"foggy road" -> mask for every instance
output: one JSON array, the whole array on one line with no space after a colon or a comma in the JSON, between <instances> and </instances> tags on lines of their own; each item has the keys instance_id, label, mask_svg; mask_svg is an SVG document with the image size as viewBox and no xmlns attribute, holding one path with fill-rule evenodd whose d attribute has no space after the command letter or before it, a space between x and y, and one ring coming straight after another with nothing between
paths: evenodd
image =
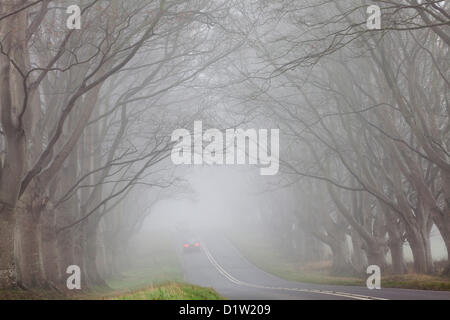
<instances>
[{"instance_id":1,"label":"foggy road","mask_svg":"<svg viewBox=\"0 0 450 320\"><path fill-rule=\"evenodd\" d=\"M267 273L257 267L244 258L236 248L225 237L215 234L202 234L201 239L201 252L183 253L181 246L177 252L183 269L185 280L190 283L206 287L212 287L222 296L229 299L244 300L250 299L261 300L267 299L284 300L387 300L393 299L410 300L425 300L429 299L440 300L450 300L450 292L384 288L380 290L370 290L364 287L329 285L319 285L288 281Z\"/></svg>"}]
</instances>

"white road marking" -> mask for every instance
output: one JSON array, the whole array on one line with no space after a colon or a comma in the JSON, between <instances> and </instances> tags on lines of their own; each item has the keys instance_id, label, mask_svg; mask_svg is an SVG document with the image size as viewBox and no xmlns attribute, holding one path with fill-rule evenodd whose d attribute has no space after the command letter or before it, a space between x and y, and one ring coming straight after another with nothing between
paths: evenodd
<instances>
[{"instance_id":1,"label":"white road marking","mask_svg":"<svg viewBox=\"0 0 450 320\"><path fill-rule=\"evenodd\" d=\"M360 300L388 300L388 299L376 297L354 294L350 293L327 291L323 290L305 289L293 288L275 287L259 285L246 282L237 279L227 272L214 258L205 244L203 243L202 247L204 252L208 259L215 268L226 278L233 283L240 286L245 286L254 288L274 290L281 290L301 292L313 293L330 295Z\"/></svg>"}]
</instances>

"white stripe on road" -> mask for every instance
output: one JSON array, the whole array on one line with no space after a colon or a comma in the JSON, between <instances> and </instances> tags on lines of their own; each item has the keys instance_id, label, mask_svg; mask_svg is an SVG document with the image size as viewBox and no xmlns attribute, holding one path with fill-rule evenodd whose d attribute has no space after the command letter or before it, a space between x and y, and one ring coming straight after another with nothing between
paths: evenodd
<instances>
[{"instance_id":1,"label":"white stripe on road","mask_svg":"<svg viewBox=\"0 0 450 320\"><path fill-rule=\"evenodd\" d=\"M202 247L204 252L208 259L211 263L223 276L236 285L249 287L261 289L278 290L292 291L301 292L313 293L337 296L360 300L387 300L387 299L376 297L348 293L329 291L321 290L305 289L293 288L275 287L253 284L239 280L235 278L224 269L214 258L205 244L203 242Z\"/></svg>"}]
</instances>

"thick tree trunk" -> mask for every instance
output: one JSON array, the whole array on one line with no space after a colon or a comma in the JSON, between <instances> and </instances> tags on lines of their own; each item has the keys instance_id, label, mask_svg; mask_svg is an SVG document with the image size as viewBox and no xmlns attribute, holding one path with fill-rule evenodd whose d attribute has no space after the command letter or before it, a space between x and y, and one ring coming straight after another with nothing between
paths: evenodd
<instances>
[{"instance_id":1,"label":"thick tree trunk","mask_svg":"<svg viewBox=\"0 0 450 320\"><path fill-rule=\"evenodd\" d=\"M352 245L353 249L352 256L352 263L354 267L357 271L361 273L365 271L365 267L367 266L367 262L365 254L363 249L363 245L360 237L358 233L354 231L352 233Z\"/></svg>"},{"instance_id":2,"label":"thick tree trunk","mask_svg":"<svg viewBox=\"0 0 450 320\"><path fill-rule=\"evenodd\" d=\"M336 275L340 275L353 274L357 273L351 262L350 251L346 239L345 233L339 233L339 235L336 235L335 240L329 245L332 251L333 257L332 274Z\"/></svg>"},{"instance_id":3,"label":"thick tree trunk","mask_svg":"<svg viewBox=\"0 0 450 320\"><path fill-rule=\"evenodd\" d=\"M391 241L390 239L389 246L392 263L392 272L395 274L403 274L407 272L406 266L404 262L404 257L403 242L399 241Z\"/></svg>"},{"instance_id":4,"label":"thick tree trunk","mask_svg":"<svg viewBox=\"0 0 450 320\"><path fill-rule=\"evenodd\" d=\"M425 251L425 255L427 266L427 273L431 273L435 271L432 255L431 248L430 234L426 235L423 240L424 244Z\"/></svg>"},{"instance_id":5,"label":"thick tree trunk","mask_svg":"<svg viewBox=\"0 0 450 320\"><path fill-rule=\"evenodd\" d=\"M310 235L310 234L305 233L304 238L303 236L305 245L303 251L305 252L304 257L305 255L305 262L314 262L323 260L325 253L324 255L324 250L323 243L318 240Z\"/></svg>"},{"instance_id":6,"label":"thick tree trunk","mask_svg":"<svg viewBox=\"0 0 450 320\"><path fill-rule=\"evenodd\" d=\"M450 240L443 240L446 242L447 256L447 265L443 271L442 274L443 276L450 277Z\"/></svg>"},{"instance_id":7,"label":"thick tree trunk","mask_svg":"<svg viewBox=\"0 0 450 320\"><path fill-rule=\"evenodd\" d=\"M19 241L20 244L18 249L20 250L19 260L20 275L19 282L23 287L30 288L38 288L44 286L46 281L41 262L40 227L40 219L41 213L44 208L44 202L39 193L42 190L38 190L36 185L33 181L21 197L20 206L16 209Z\"/></svg>"},{"instance_id":8,"label":"thick tree trunk","mask_svg":"<svg viewBox=\"0 0 450 320\"><path fill-rule=\"evenodd\" d=\"M61 275L58 264L59 258L57 252L57 246L56 223L55 211L52 209L48 209L43 212L41 219L41 234L42 252L42 256L43 266L46 278L50 286L55 287L61 287L63 284L61 280Z\"/></svg>"},{"instance_id":9,"label":"thick tree trunk","mask_svg":"<svg viewBox=\"0 0 450 320\"><path fill-rule=\"evenodd\" d=\"M415 272L420 273L428 273L428 269L425 254L425 249L421 246L415 245L411 247L411 248L414 260L414 268Z\"/></svg>"},{"instance_id":10,"label":"thick tree trunk","mask_svg":"<svg viewBox=\"0 0 450 320\"><path fill-rule=\"evenodd\" d=\"M409 229L407 235L407 239L410 245L414 260L414 271L418 273L423 273L425 274L433 272L433 264L431 252L430 237L431 227L431 223L426 226L422 226L422 232L419 228L417 229Z\"/></svg>"},{"instance_id":11,"label":"thick tree trunk","mask_svg":"<svg viewBox=\"0 0 450 320\"><path fill-rule=\"evenodd\" d=\"M83 282L83 261L77 253L77 246L82 239L76 238L77 228L70 228L57 232L57 251L59 259L59 273L62 278L62 282L65 288L65 281L69 275L67 273L67 268L72 265L78 266L82 271L81 278ZM57 230L70 224L79 217L78 197L75 195L64 202L57 208L55 213L56 217L56 224ZM75 163L71 160L60 174L59 178L61 182L58 185L60 189L64 191L69 189L74 180Z\"/></svg>"},{"instance_id":12,"label":"thick tree trunk","mask_svg":"<svg viewBox=\"0 0 450 320\"><path fill-rule=\"evenodd\" d=\"M339 275L343 275L347 274L352 273L353 267L351 263L348 251L348 248L345 248L345 245L341 243L334 244L331 248L333 256L332 274Z\"/></svg>"},{"instance_id":13,"label":"thick tree trunk","mask_svg":"<svg viewBox=\"0 0 450 320\"><path fill-rule=\"evenodd\" d=\"M87 270L86 263L85 253L87 249L86 225L83 223L78 226L72 231L74 236L74 261L76 261L78 266L80 266L82 274L81 275L81 282L82 288L88 288L88 278L86 270Z\"/></svg>"},{"instance_id":14,"label":"thick tree trunk","mask_svg":"<svg viewBox=\"0 0 450 320\"><path fill-rule=\"evenodd\" d=\"M424 243L421 238L417 239L418 238L412 239L410 237L409 242L413 256L414 262L414 268L415 272L419 273L423 273L425 274L431 272L430 264L427 260L427 249Z\"/></svg>"},{"instance_id":15,"label":"thick tree trunk","mask_svg":"<svg viewBox=\"0 0 450 320\"><path fill-rule=\"evenodd\" d=\"M38 221L39 217L35 218L32 211L24 210L25 211L20 210L19 224L20 244L20 285L27 288L36 288L44 286L45 282L44 274L41 266L40 251L40 242L39 225Z\"/></svg>"},{"instance_id":16,"label":"thick tree trunk","mask_svg":"<svg viewBox=\"0 0 450 320\"><path fill-rule=\"evenodd\" d=\"M22 86L23 80L10 61L14 61L15 65L24 70L24 56L27 51L25 38L28 14L27 10L23 10L6 18L0 24L0 36L2 43L2 52L7 54L0 54L0 104L3 147L2 164L0 168L0 288L9 288L17 285L17 273L14 253L16 220L15 211L24 171L27 149L24 129L17 120L24 97ZM20 3L0 1L0 15L10 12L20 5Z\"/></svg>"},{"instance_id":17,"label":"thick tree trunk","mask_svg":"<svg viewBox=\"0 0 450 320\"><path fill-rule=\"evenodd\" d=\"M106 247L107 241L106 235L105 224L103 220L100 223L100 230L98 235L99 243L97 258L98 269L100 274L103 279L105 279L111 276L110 267L108 264L107 249L107 245Z\"/></svg>"},{"instance_id":18,"label":"thick tree trunk","mask_svg":"<svg viewBox=\"0 0 450 320\"><path fill-rule=\"evenodd\" d=\"M72 265L78 265L81 269L80 261L75 260L74 249L74 237L73 232L70 228L69 230L65 230L57 234L57 247L60 264L59 262L59 274L61 274L64 280L66 273L68 267Z\"/></svg>"},{"instance_id":19,"label":"thick tree trunk","mask_svg":"<svg viewBox=\"0 0 450 320\"><path fill-rule=\"evenodd\" d=\"M447 220L449 219L442 219L439 221L438 219L434 219L435 222L437 227L438 228L446 247L447 253L447 265L444 269L442 273L442 275L450 277L450 225L448 225Z\"/></svg>"},{"instance_id":20,"label":"thick tree trunk","mask_svg":"<svg viewBox=\"0 0 450 320\"><path fill-rule=\"evenodd\" d=\"M100 275L97 268L97 239L98 219L94 218L89 220L87 226L87 231L85 259L86 270L89 283L89 285L106 287L107 285L103 278Z\"/></svg>"},{"instance_id":21,"label":"thick tree trunk","mask_svg":"<svg viewBox=\"0 0 450 320\"><path fill-rule=\"evenodd\" d=\"M388 234L389 238L388 245L390 251L392 266L392 272L395 274L403 274L407 272L404 257L404 244L402 236L401 236L403 228L391 214L387 214L387 224Z\"/></svg>"},{"instance_id":22,"label":"thick tree trunk","mask_svg":"<svg viewBox=\"0 0 450 320\"><path fill-rule=\"evenodd\" d=\"M370 265L375 265L379 266L382 271L385 270L386 266L385 247L381 245L375 244L371 245L369 245L366 252L369 266Z\"/></svg>"},{"instance_id":23,"label":"thick tree trunk","mask_svg":"<svg viewBox=\"0 0 450 320\"><path fill-rule=\"evenodd\" d=\"M12 210L5 210L1 213L0 222L0 289L8 288L16 286L17 282L16 265L15 267L14 247L15 219Z\"/></svg>"}]
</instances>

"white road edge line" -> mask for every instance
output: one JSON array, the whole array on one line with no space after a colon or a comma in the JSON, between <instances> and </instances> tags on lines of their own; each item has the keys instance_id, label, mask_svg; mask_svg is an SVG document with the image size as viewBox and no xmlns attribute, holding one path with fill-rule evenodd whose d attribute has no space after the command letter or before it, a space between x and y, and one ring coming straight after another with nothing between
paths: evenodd
<instances>
[{"instance_id":1,"label":"white road edge line","mask_svg":"<svg viewBox=\"0 0 450 320\"><path fill-rule=\"evenodd\" d=\"M275 287L253 284L242 281L235 278L224 269L215 259L210 252L207 246L203 242L202 247L204 252L208 259L215 268L226 278L233 283L240 286L244 286L262 289L277 290L281 290L292 291L313 293L329 295L344 297L350 298L358 300L388 300L388 299L376 297L355 294L340 292L336 292L320 290L306 289L293 288Z\"/></svg>"}]
</instances>

